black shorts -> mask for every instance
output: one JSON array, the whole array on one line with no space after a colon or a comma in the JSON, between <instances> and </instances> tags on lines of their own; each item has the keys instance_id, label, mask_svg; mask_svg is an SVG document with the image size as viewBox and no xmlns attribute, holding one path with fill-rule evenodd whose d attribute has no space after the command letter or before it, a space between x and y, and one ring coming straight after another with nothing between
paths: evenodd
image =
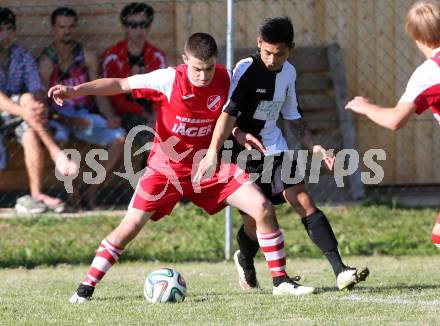
<instances>
[{"instance_id":1,"label":"black shorts","mask_svg":"<svg viewBox=\"0 0 440 326\"><path fill-rule=\"evenodd\" d=\"M281 153L278 155L268 156L261 160L251 160L247 162L245 172L258 174L258 177L255 183L261 188L265 196L270 199L273 204L276 205L287 203L283 195L283 191L298 184L304 183L304 179L302 177L300 182L290 182L295 176L297 164L297 161L288 157L285 153ZM284 175L282 169L285 169ZM283 160L285 161L283 166ZM287 174L289 178L286 178Z\"/></svg>"}]
</instances>

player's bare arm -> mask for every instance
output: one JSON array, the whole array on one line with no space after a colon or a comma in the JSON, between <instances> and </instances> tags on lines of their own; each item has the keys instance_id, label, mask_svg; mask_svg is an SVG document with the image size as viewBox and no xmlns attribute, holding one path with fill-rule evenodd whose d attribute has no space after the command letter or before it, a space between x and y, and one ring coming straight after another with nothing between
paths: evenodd
<instances>
[{"instance_id":1,"label":"player's bare arm","mask_svg":"<svg viewBox=\"0 0 440 326\"><path fill-rule=\"evenodd\" d=\"M102 78L78 85L73 87L69 87L62 85L56 85L50 88L48 92L48 97L53 97L54 101L59 105L63 105L65 99L69 99L82 96L108 96L115 95L123 93L128 93L131 91L129 83L127 78Z\"/></svg>"},{"instance_id":2,"label":"player's bare arm","mask_svg":"<svg viewBox=\"0 0 440 326\"><path fill-rule=\"evenodd\" d=\"M208 151L204 158L201 161L194 179L195 183L199 183L207 173L211 171L215 168L217 161L217 154L223 145L224 141L231 135L232 131L235 126L237 118L236 117L224 112L222 112L216 123L216 124Z\"/></svg>"},{"instance_id":3,"label":"player's bare arm","mask_svg":"<svg viewBox=\"0 0 440 326\"><path fill-rule=\"evenodd\" d=\"M288 124L287 124L290 131L294 134L296 138L300 140L301 144L311 152L313 152L313 141L311 135L311 133L307 126L306 122L301 118L300 119L292 120L288 120Z\"/></svg>"},{"instance_id":4,"label":"player's bare arm","mask_svg":"<svg viewBox=\"0 0 440 326\"><path fill-rule=\"evenodd\" d=\"M239 144L249 150L253 149L253 148L258 150L259 151L264 154L266 151L265 147L259 139L250 133L243 132L238 126L235 126L232 131L232 134Z\"/></svg>"},{"instance_id":5,"label":"player's bare arm","mask_svg":"<svg viewBox=\"0 0 440 326\"><path fill-rule=\"evenodd\" d=\"M335 158L332 154L331 156L324 147L320 145L314 145L312 137L310 130L307 126L306 122L302 119L290 120L288 121L288 125L290 129L293 133L300 141L303 146L308 149L310 153L317 154L321 154L323 158L327 168L331 171L333 168Z\"/></svg>"},{"instance_id":6,"label":"player's bare arm","mask_svg":"<svg viewBox=\"0 0 440 326\"><path fill-rule=\"evenodd\" d=\"M236 117L224 112L222 112L218 120L217 120L212 139L208 151L212 153L217 154L223 145L224 141L232 134L232 131L235 126L237 118Z\"/></svg>"},{"instance_id":7,"label":"player's bare arm","mask_svg":"<svg viewBox=\"0 0 440 326\"><path fill-rule=\"evenodd\" d=\"M385 108L369 102L366 98L358 96L348 102L345 108L366 116L371 120L381 126L389 129L394 131L399 129L406 125L411 116L415 112L415 108L413 103L404 102L400 102L393 108Z\"/></svg>"}]
</instances>

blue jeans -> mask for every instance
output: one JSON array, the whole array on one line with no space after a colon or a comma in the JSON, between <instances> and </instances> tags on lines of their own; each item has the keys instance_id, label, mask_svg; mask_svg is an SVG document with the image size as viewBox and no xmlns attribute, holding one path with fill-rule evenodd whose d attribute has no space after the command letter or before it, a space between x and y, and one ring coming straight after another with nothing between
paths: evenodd
<instances>
[{"instance_id":1,"label":"blue jeans","mask_svg":"<svg viewBox=\"0 0 440 326\"><path fill-rule=\"evenodd\" d=\"M80 109L74 112L71 111L67 114L63 114L62 110L58 111L59 114L66 118L79 118L87 120L89 123L89 127L72 129L67 126L60 123L49 122L50 126L55 129L55 139L58 141L67 141L72 132L75 136L75 137L88 143L101 146L107 146L111 144L116 140L125 137L126 133L123 128L108 128L106 119L101 116L101 115L90 113L88 109Z\"/></svg>"}]
</instances>

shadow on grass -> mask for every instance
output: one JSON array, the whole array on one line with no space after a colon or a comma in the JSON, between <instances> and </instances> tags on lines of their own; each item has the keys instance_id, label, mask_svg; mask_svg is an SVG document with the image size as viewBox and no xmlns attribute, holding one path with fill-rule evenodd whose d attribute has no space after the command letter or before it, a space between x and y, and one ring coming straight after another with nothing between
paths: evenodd
<instances>
[{"instance_id":1,"label":"shadow on grass","mask_svg":"<svg viewBox=\"0 0 440 326\"><path fill-rule=\"evenodd\" d=\"M423 284L414 285L412 284L399 284L395 285L383 286L363 287L361 286L356 289L361 290L367 292L378 292L376 293L385 292L391 290L407 290L411 291L424 290L436 290L440 289L440 285L435 285L429 284L431 285Z\"/></svg>"},{"instance_id":2,"label":"shadow on grass","mask_svg":"<svg viewBox=\"0 0 440 326\"><path fill-rule=\"evenodd\" d=\"M233 296L237 295L241 296L242 295L272 295L271 291L259 290L261 291L231 292L226 291L224 292L212 292L201 294L190 295L186 297L185 302L190 302L197 303L211 301L218 301L217 297L218 298L224 298L225 295ZM93 301L99 302L114 301L123 301L128 299L133 300L144 300L144 297L141 295L118 295L114 296L107 296L93 297Z\"/></svg>"},{"instance_id":3,"label":"shadow on grass","mask_svg":"<svg viewBox=\"0 0 440 326\"><path fill-rule=\"evenodd\" d=\"M104 301L102 302L109 301L124 301L128 299L133 300L144 300L144 297L141 295L119 295L115 296L111 296L93 297L93 301L99 302Z\"/></svg>"},{"instance_id":4,"label":"shadow on grass","mask_svg":"<svg viewBox=\"0 0 440 326\"><path fill-rule=\"evenodd\" d=\"M397 284L399 285L379 286L355 286L353 289L340 291L337 287L322 287L316 288L317 294L323 294L329 292L337 292L349 294L352 293L359 293L366 292L364 293L373 292L377 293L386 292L392 290L406 290L410 291L427 290L436 290L440 289L440 285L432 285L422 284L418 285L404 284Z\"/></svg>"}]
</instances>

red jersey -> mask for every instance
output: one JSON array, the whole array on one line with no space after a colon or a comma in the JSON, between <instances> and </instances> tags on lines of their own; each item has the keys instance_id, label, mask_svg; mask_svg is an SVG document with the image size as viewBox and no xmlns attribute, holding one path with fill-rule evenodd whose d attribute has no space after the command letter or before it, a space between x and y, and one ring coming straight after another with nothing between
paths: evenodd
<instances>
[{"instance_id":1,"label":"red jersey","mask_svg":"<svg viewBox=\"0 0 440 326\"><path fill-rule=\"evenodd\" d=\"M431 58L427 60L415 70L409 81L406 89L399 102L404 102L413 103L416 108L416 113L420 114L430 108L434 116L440 124L440 49L436 49L436 54Z\"/></svg>"},{"instance_id":2,"label":"red jersey","mask_svg":"<svg viewBox=\"0 0 440 326\"><path fill-rule=\"evenodd\" d=\"M202 159L205 152L198 151L208 149L216 122L227 99L230 82L230 78L226 69L220 65L216 66L214 76L210 84L204 87L197 87L192 84L188 76L187 65L182 64L174 68L160 69L147 74L133 76L128 78L133 97L138 98L144 98L161 97L162 106L158 112L155 129L156 133L149 159L149 166L153 168L159 164L164 164L178 172L190 174L195 154L197 162Z\"/></svg>"},{"instance_id":3,"label":"red jersey","mask_svg":"<svg viewBox=\"0 0 440 326\"><path fill-rule=\"evenodd\" d=\"M126 40L124 40L108 48L101 54L102 72L103 77L110 78L126 78L131 75L131 67L129 63L129 54ZM143 51L143 60L145 73L151 72L158 69L166 68L166 61L164 53L160 50L145 41ZM144 109L138 104L128 99L125 94L118 94L120 95L111 96L110 99L117 113L120 114L128 113L140 115L144 112Z\"/></svg>"}]
</instances>

